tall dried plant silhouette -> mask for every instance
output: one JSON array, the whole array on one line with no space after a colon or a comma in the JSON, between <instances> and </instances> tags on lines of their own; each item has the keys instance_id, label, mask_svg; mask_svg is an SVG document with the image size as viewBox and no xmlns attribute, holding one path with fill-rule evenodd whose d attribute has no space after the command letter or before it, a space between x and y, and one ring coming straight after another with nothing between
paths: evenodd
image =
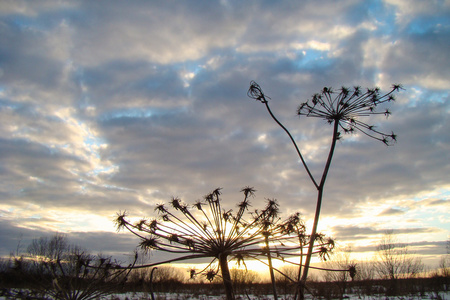
<instances>
[{"instance_id":1,"label":"tall dried plant silhouette","mask_svg":"<svg viewBox=\"0 0 450 300\"><path fill-rule=\"evenodd\" d=\"M328 175L335 149L336 143L342 136L341 132L348 133L354 133L359 132L369 137L382 142L386 145L391 145L396 142L397 137L393 132L387 133L380 131L373 125L368 124L361 120L364 117L381 114L387 117L392 113L387 109L381 113L376 110L380 105L395 100L394 93L402 89L401 85L393 85L391 90L385 94L381 94L379 88L367 89L363 90L359 87L349 88L343 87L335 93L332 88L326 87L319 93L313 95L311 99L303 103L298 108L296 113L300 116L313 117L322 119L333 126L331 142L325 165L320 178L316 177L312 174L308 165L294 138L289 131L275 116L270 108L269 103L270 97L266 96L259 85L255 81L251 81L247 95L251 98L263 103L272 118L286 133L289 137L310 179L317 191L317 197L316 208L312 230L310 236L309 246L301 278L301 282L304 287L310 266L311 257L313 253L315 236L317 231L325 184ZM299 297L303 298L303 291Z\"/></svg>"},{"instance_id":2,"label":"tall dried plant silhouette","mask_svg":"<svg viewBox=\"0 0 450 300\"><path fill-rule=\"evenodd\" d=\"M255 189L247 186L241 190L245 198L238 203L236 214L231 210L223 209L221 201L221 189L218 188L206 195L202 201L198 201L190 207L178 198L173 198L170 202L170 208L160 203L155 209L159 214L159 219L143 219L135 223L129 221L126 212L118 214L116 221L118 229L125 228L140 238L140 247L144 250L155 250L178 255L173 258L137 267L147 267L179 261L204 258L209 258L210 262L203 270L191 272L191 276L202 275L211 281L218 275L222 277L227 299L235 299L228 262L232 260L245 264L245 259L257 259L262 261L264 256L271 261L273 253L277 259L298 255L299 247L292 223L296 219L290 218L283 223L278 216L278 206L275 200L267 200L267 206L261 210L250 211L250 198L254 196ZM314 250L324 255L332 249L333 243L327 240Z\"/></svg>"}]
</instances>

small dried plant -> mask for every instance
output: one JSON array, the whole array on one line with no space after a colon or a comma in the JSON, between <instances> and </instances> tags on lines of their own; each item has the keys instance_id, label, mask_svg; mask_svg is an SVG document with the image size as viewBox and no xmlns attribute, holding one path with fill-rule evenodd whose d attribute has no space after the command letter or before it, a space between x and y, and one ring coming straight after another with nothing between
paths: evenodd
<instances>
[{"instance_id":1,"label":"small dried plant","mask_svg":"<svg viewBox=\"0 0 450 300\"><path fill-rule=\"evenodd\" d=\"M268 199L265 209L250 211L250 198L254 196L255 190L250 187L246 187L241 190L245 198L238 203L236 212L224 209L221 203L221 189L218 188L205 196L202 201L198 201L189 207L178 198L172 198L167 208L164 204L157 205L155 209L159 215L159 219L143 219L135 223L128 221L126 213L119 213L116 220L118 229L125 228L140 238L140 247L144 250L157 250L177 255L173 258L138 267L147 267L172 262L203 258L211 258L210 262L207 267L199 271L191 270L191 276L202 275L211 281L217 276L221 276L225 288L227 299L234 299L232 284L228 262L234 260L239 263L245 263L245 259L256 259L265 263L263 257L275 258L282 259L299 256L298 233L296 229L301 228L295 222L300 223L300 218L289 217L285 222L278 217L278 205L276 200ZM316 246L316 252L325 255L332 250L334 244L326 240Z\"/></svg>"},{"instance_id":2,"label":"small dried plant","mask_svg":"<svg viewBox=\"0 0 450 300\"><path fill-rule=\"evenodd\" d=\"M393 132L387 133L380 131L373 125L366 123L360 119L364 117L381 114L387 117L392 113L387 109L381 112L376 109L381 105L395 100L394 93L402 89L401 85L395 84L390 91L384 94L380 94L380 89L376 88L363 90L359 87L350 88L342 87L339 91L335 92L332 88L326 87L319 93L313 95L311 99L301 104L297 110L297 115L302 116L320 118L333 125L333 129L331 143L328 155L321 177L317 178L312 174L307 163L296 142L289 131L274 115L269 105L270 97L266 96L259 85L252 80L247 95L251 98L265 104L267 110L273 119L286 133L289 137L310 179L317 190L317 201L313 227L310 236L310 241L301 279L301 288L300 298L303 298L303 290L306 280L314 247L314 241L316 240L317 230L325 184L332 160L335 149L336 143L342 136L341 132L348 133L354 133L359 132L369 137L379 141L389 146L396 142L397 137Z\"/></svg>"},{"instance_id":3,"label":"small dried plant","mask_svg":"<svg viewBox=\"0 0 450 300\"><path fill-rule=\"evenodd\" d=\"M5 290L7 299L51 299L74 300L92 300L106 297L120 291L127 279L137 260L137 252L133 261L128 266L124 266L110 257L105 257L101 255L91 255L75 245L70 245L64 235L57 234L50 239L42 238L33 240L26 253L19 257L13 257L10 273L13 279L26 283L27 288L13 288Z\"/></svg>"}]
</instances>

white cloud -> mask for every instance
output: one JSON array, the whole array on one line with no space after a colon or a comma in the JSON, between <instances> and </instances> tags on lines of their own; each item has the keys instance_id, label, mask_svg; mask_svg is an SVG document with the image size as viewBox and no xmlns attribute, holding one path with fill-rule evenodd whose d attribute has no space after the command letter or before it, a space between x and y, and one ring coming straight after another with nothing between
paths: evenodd
<instances>
[{"instance_id":1,"label":"white cloud","mask_svg":"<svg viewBox=\"0 0 450 300\"><path fill-rule=\"evenodd\" d=\"M422 1L418 0L385 0L386 3L395 7L396 9L396 20L401 26L405 26L409 23L416 18L424 15L427 16L432 16L441 13L450 9L450 1L446 0L441 1L441 0Z\"/></svg>"},{"instance_id":2,"label":"white cloud","mask_svg":"<svg viewBox=\"0 0 450 300\"><path fill-rule=\"evenodd\" d=\"M321 41L319 41L312 40L305 43L295 43L291 45L292 48L298 50L308 49L312 49L322 51L329 51L331 47L329 43L319 42Z\"/></svg>"}]
</instances>

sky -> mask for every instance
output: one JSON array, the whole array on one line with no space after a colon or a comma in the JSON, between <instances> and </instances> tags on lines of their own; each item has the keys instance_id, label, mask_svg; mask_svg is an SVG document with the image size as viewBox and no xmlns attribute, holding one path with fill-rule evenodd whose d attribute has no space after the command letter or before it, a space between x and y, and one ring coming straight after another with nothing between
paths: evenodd
<instances>
[{"instance_id":1,"label":"sky","mask_svg":"<svg viewBox=\"0 0 450 300\"><path fill-rule=\"evenodd\" d=\"M245 1L38 1L2 0L0 4L0 257L25 247L32 239L58 232L67 234L70 241L97 252L124 258L136 248L138 242L129 232L117 232L113 220L118 212L127 211L132 217L154 217L154 205L179 197L190 205L216 188L223 187L222 204L232 210L242 198L241 189L249 185L257 190L251 209L262 208L268 198L278 199L282 216L299 211L309 226L314 214L316 192L286 134L270 117L263 104L247 97L250 81L255 80L270 98L270 108L295 138L313 173L319 177L329 149L332 127L322 120L295 115L298 106L324 87L378 87L386 93L394 83L404 87L389 106L393 114L387 119L381 116L366 119L382 130L398 134L397 144L389 147L362 134L346 135L338 142L325 189L319 230L333 236L341 247L350 247L355 254L370 257L385 232L392 229L397 238L434 267L446 250L450 226L450 97L450 1L391 0Z\"/></svg>"}]
</instances>

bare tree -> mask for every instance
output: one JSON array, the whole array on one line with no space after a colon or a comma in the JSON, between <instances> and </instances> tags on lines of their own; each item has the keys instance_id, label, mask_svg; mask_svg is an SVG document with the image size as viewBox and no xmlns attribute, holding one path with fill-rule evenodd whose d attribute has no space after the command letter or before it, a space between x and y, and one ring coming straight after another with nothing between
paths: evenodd
<instances>
[{"instance_id":1,"label":"bare tree","mask_svg":"<svg viewBox=\"0 0 450 300\"><path fill-rule=\"evenodd\" d=\"M11 273L26 282L26 289L9 289L6 296L18 299L23 298L30 298L74 300L85 300L94 299L116 292L125 281L137 258L127 267L123 267L110 258L106 257L91 255L77 246L68 244L66 236L57 233L51 239L41 238L33 240L29 246L27 252L19 257L14 257Z\"/></svg>"},{"instance_id":2,"label":"bare tree","mask_svg":"<svg viewBox=\"0 0 450 300\"><path fill-rule=\"evenodd\" d=\"M275 274L275 277L278 285L279 285L282 292L285 296L289 294L295 294L297 290L296 286L298 281L299 275L298 276L299 268L296 266L289 265L285 265L280 268L280 272ZM295 279L296 280L291 280L291 279Z\"/></svg>"},{"instance_id":3,"label":"bare tree","mask_svg":"<svg viewBox=\"0 0 450 300\"><path fill-rule=\"evenodd\" d=\"M361 281L369 281L374 280L376 276L375 272L374 263L375 262L367 260L361 260L356 263L356 270L357 270L356 274L355 279Z\"/></svg>"},{"instance_id":4,"label":"bare tree","mask_svg":"<svg viewBox=\"0 0 450 300\"><path fill-rule=\"evenodd\" d=\"M41 237L33 240L27 248L27 254L34 257L44 257L50 259L57 259L63 257L65 253L71 246L68 242L67 237L63 234L57 233L50 238L45 237Z\"/></svg>"},{"instance_id":5,"label":"bare tree","mask_svg":"<svg viewBox=\"0 0 450 300\"><path fill-rule=\"evenodd\" d=\"M356 275L356 263L351 257L351 248L345 248L334 252L329 261L326 262L325 265L327 269L332 269L333 271L327 271L324 276L325 281L334 283L338 290L339 297L342 298L346 292L347 286L347 282L354 279ZM342 271L334 271L335 270L344 270Z\"/></svg>"},{"instance_id":6,"label":"bare tree","mask_svg":"<svg viewBox=\"0 0 450 300\"><path fill-rule=\"evenodd\" d=\"M233 282L240 284L248 285L253 284L261 280L259 274L256 272L251 270L245 269L238 269L234 268L230 270Z\"/></svg>"},{"instance_id":7,"label":"bare tree","mask_svg":"<svg viewBox=\"0 0 450 300\"><path fill-rule=\"evenodd\" d=\"M231 276L231 277L235 291L236 294L240 293L241 294L248 294L249 290L253 284L254 284L261 280L261 279L258 273L254 271L246 269L238 269L234 268L230 270Z\"/></svg>"},{"instance_id":8,"label":"bare tree","mask_svg":"<svg viewBox=\"0 0 450 300\"><path fill-rule=\"evenodd\" d=\"M179 284L185 282L186 278L183 273L181 269L170 266L159 266L153 276L153 282L156 283L175 283Z\"/></svg>"},{"instance_id":9,"label":"bare tree","mask_svg":"<svg viewBox=\"0 0 450 300\"><path fill-rule=\"evenodd\" d=\"M443 277L448 278L450 277L450 240L447 240L447 253L441 257L441 259L439 265L439 275Z\"/></svg>"},{"instance_id":10,"label":"bare tree","mask_svg":"<svg viewBox=\"0 0 450 300\"><path fill-rule=\"evenodd\" d=\"M382 238L377 247L377 253L378 259L376 262L375 267L377 272L380 277L395 280L401 278L411 278L417 276L425 268L420 258L409 251L408 245L399 243L395 238L392 231L388 231Z\"/></svg>"}]
</instances>

